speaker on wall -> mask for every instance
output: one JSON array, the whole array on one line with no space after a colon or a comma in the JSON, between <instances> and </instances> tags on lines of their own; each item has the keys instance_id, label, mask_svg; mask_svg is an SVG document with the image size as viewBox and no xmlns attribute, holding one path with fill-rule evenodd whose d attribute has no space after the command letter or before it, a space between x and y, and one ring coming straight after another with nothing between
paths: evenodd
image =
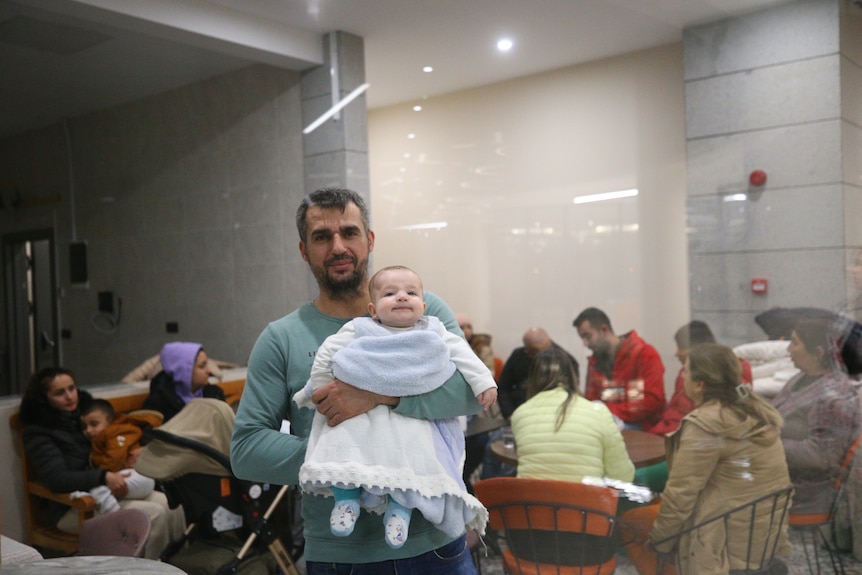
<instances>
[{"instance_id":1,"label":"speaker on wall","mask_svg":"<svg viewBox=\"0 0 862 575\"><path fill-rule=\"evenodd\" d=\"M88 280L87 249L87 243L82 241L80 242L72 242L69 247L70 282L73 284L86 284Z\"/></svg>"}]
</instances>

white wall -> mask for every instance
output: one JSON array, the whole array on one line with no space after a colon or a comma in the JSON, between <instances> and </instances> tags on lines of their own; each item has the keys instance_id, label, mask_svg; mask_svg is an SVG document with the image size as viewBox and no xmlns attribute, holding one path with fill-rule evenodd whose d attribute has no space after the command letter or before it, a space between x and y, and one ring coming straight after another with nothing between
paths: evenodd
<instances>
[{"instance_id":1,"label":"white wall","mask_svg":"<svg viewBox=\"0 0 862 575\"><path fill-rule=\"evenodd\" d=\"M618 334L634 328L661 351L667 369L666 386L672 386L677 368L671 334L688 319L684 104L682 46L673 45L425 100L421 112L412 111L413 103L369 112L372 226L377 235L374 268L397 263L413 267L422 275L427 289L443 296L453 309L471 314L477 331L493 334L495 353L506 359L526 329L536 324L547 328L553 339L582 360L587 356L571 323L581 309L594 305L607 311ZM638 198L574 205L573 196L632 188L641 190ZM446 221L446 228L408 231L400 227Z\"/></svg>"}]
</instances>

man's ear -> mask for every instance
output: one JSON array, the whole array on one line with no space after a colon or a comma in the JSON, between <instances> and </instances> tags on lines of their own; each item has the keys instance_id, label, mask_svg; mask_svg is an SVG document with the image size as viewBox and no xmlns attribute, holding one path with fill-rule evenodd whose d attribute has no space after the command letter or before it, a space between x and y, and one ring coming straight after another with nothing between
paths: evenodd
<instances>
[{"instance_id":1,"label":"man's ear","mask_svg":"<svg viewBox=\"0 0 862 575\"><path fill-rule=\"evenodd\" d=\"M300 241L299 244L299 249L301 256L304 261L308 262L308 258L304 242Z\"/></svg>"},{"instance_id":2,"label":"man's ear","mask_svg":"<svg viewBox=\"0 0 862 575\"><path fill-rule=\"evenodd\" d=\"M373 252L375 240L375 236L374 232L369 230L368 235L368 249L369 253Z\"/></svg>"}]
</instances>

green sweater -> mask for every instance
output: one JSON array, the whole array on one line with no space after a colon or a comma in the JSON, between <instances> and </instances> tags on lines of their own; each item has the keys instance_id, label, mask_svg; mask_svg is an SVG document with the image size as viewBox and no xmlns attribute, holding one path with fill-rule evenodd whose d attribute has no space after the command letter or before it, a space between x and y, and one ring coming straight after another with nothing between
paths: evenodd
<instances>
[{"instance_id":1,"label":"green sweater","mask_svg":"<svg viewBox=\"0 0 862 575\"><path fill-rule=\"evenodd\" d=\"M350 319L327 316L308 303L286 316L268 325L258 339L250 355L247 377L235 424L231 447L232 470L239 478L281 485L297 484L299 470L304 460L314 411L298 407L290 398L307 383L317 349L327 337L335 333ZM308 561L343 563L366 563L417 556L449 543L453 539L431 525L417 512L411 521L409 538L403 547L394 551L385 544L382 516L361 513L353 533L347 537L334 537L328 523L333 500L322 497L303 494L302 507L306 542L305 557ZM469 386L458 372L443 385L428 394L402 398L395 411L403 415L428 419L443 418L476 413L481 409ZM460 333L454 315L443 301L431 293L425 292L426 315L437 316L451 332ZM279 430L283 419L291 421L291 435L282 434Z\"/></svg>"}]
</instances>

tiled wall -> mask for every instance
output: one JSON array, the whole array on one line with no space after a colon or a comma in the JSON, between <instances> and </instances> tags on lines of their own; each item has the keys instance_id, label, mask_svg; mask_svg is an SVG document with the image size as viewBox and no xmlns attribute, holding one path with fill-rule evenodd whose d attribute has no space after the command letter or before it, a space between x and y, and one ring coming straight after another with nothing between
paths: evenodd
<instances>
[{"instance_id":1,"label":"tiled wall","mask_svg":"<svg viewBox=\"0 0 862 575\"><path fill-rule=\"evenodd\" d=\"M164 94L68 121L75 187L69 188L65 135L60 125L0 142L0 182L15 182L27 194L59 192L62 202L0 212L0 233L53 226L59 254L65 254L75 218L76 238L89 242L89 289L70 288L66 258L58 263L61 283L61 327L71 330L71 338L63 341L63 363L74 370L82 384L115 381L172 339L201 341L212 357L244 364L256 338L266 323L295 308L310 297L307 267L298 254L293 212L304 191L300 77L296 74L258 65ZM90 321L97 309L97 292L111 289L122 301L122 318L115 332L101 333ZM178 322L179 334L166 333L166 322Z\"/></svg>"},{"instance_id":2,"label":"tiled wall","mask_svg":"<svg viewBox=\"0 0 862 575\"><path fill-rule=\"evenodd\" d=\"M710 321L723 340L736 344L761 338L765 335L753 321L755 314L772 307L812 306L835 310L845 307L848 295L846 263L860 239L847 223L859 219L859 181L851 182L846 174L854 172L847 157L858 157L859 101L859 52L858 13L853 38L845 37L839 46L839 21L860 10L841 0L804 0L755 14L686 30L684 38L689 211L690 289L692 315ZM759 168L769 175L765 187L749 186L749 174ZM751 279L766 278L770 283L766 294L752 294ZM858 57L854 62L842 53L853 47ZM745 200L731 201L737 193L746 195Z\"/></svg>"}]
</instances>

